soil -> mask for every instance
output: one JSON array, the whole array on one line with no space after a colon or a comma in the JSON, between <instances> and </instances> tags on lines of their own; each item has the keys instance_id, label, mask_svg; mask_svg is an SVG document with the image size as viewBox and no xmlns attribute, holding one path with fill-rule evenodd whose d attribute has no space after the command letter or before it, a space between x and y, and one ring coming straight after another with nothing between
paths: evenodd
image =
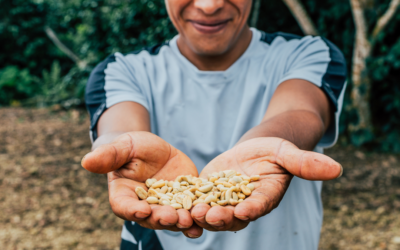
<instances>
[{"instance_id":1,"label":"soil","mask_svg":"<svg viewBox=\"0 0 400 250\"><path fill-rule=\"evenodd\" d=\"M88 133L89 123L87 113L82 110L60 110L9 108L2 108L0 114L0 249L119 249L122 220L113 215L108 202L106 176L92 174L80 167L80 160L90 150L91 144ZM364 152L356 148L337 146L325 152L342 164L345 171L340 179L324 183L322 194L324 206L324 220L320 243L320 250L349 249L400 249L400 157L393 154Z\"/></svg>"}]
</instances>

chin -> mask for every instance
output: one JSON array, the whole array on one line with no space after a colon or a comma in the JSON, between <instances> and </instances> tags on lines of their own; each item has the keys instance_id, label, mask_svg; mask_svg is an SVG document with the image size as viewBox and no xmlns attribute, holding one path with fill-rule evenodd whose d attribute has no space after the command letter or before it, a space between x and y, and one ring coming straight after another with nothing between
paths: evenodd
<instances>
[{"instance_id":1,"label":"chin","mask_svg":"<svg viewBox=\"0 0 400 250\"><path fill-rule=\"evenodd\" d=\"M205 42L198 44L194 44L193 47L196 54L204 56L218 56L223 54L226 53L229 47L227 46L230 44L226 43L221 43L217 44L212 41L208 41L210 42Z\"/></svg>"}]
</instances>

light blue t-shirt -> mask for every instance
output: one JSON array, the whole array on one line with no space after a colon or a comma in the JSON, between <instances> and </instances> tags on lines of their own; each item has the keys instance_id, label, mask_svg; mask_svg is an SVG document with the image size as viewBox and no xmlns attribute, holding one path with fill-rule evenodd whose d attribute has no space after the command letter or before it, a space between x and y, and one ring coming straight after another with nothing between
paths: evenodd
<instances>
[{"instance_id":1,"label":"light blue t-shirt","mask_svg":"<svg viewBox=\"0 0 400 250\"><path fill-rule=\"evenodd\" d=\"M346 76L346 65L342 54L333 44L323 38L307 36L303 38L283 33L268 34L252 28L252 40L247 50L229 69L222 71L200 71L182 55L177 46L177 36L167 43L151 48L124 55L119 53L112 55L96 67L92 73L87 87L86 100L92 123L91 131L94 140L97 136L96 127L97 120L106 109L120 102L131 101L142 105L149 111L151 123L151 131L159 136L189 156L197 166L199 172L215 157L233 147L246 132L260 123L265 114L272 96L280 83L290 79L304 79L322 88L336 108L335 121L318 144L316 151L322 152L322 148L332 146L336 141L338 133L338 122L344 93ZM237 249L309 250L317 249L322 221L322 208L320 194L322 183L294 178L279 206L269 214L249 224L247 228L236 233L230 232L213 232L205 231L199 239L188 239L181 233L166 231L155 231L163 248L172 250ZM140 241L125 226L122 235L123 240L136 244Z\"/></svg>"}]
</instances>

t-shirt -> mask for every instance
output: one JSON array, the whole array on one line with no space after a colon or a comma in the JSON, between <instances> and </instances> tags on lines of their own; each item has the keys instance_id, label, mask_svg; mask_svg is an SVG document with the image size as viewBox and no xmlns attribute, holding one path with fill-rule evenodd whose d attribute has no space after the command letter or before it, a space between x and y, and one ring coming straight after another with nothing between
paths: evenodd
<instances>
[{"instance_id":1,"label":"t-shirt","mask_svg":"<svg viewBox=\"0 0 400 250\"><path fill-rule=\"evenodd\" d=\"M316 151L322 152L322 148L331 146L336 142L338 134L338 122L343 100L346 78L346 67L344 57L337 47L324 38L308 36L303 37L282 33L265 33L252 28L252 39L250 45L241 57L225 71L200 71L181 54L177 45L178 35L168 42L154 47L127 54L116 53L110 56L93 70L87 86L86 99L87 107L91 116L91 128L92 140L97 137L96 124L102 113L108 108L120 102L131 101L142 105L149 111L152 133L159 136L191 158L200 172L213 158L233 147L243 134L260 123L265 114L272 96L279 84L290 79L304 79L321 88L329 98L335 108L335 119L317 146ZM211 232L206 230L199 239L188 239L181 233L164 230L150 231L157 236L154 240L159 240L158 247L146 248L143 243L153 242L137 231L142 229L136 223L125 222L122 234L122 245L146 249L188 249L195 250L216 249L239 250L243 249L304 250L318 249L318 245L323 213L320 195L322 182L305 180L295 177L278 207L269 214L249 224L247 228L238 232Z\"/></svg>"}]
</instances>

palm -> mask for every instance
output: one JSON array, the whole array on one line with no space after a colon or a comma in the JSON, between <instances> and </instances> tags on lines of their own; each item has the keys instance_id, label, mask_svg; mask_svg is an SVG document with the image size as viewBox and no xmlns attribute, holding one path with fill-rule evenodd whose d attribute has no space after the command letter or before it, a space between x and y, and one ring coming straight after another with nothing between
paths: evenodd
<instances>
[{"instance_id":1,"label":"palm","mask_svg":"<svg viewBox=\"0 0 400 250\"><path fill-rule=\"evenodd\" d=\"M125 134L117 140L121 143L125 143L128 147L133 144L131 151L125 164L120 168L110 173L109 176L111 181L118 178L124 178L143 183L149 178L169 180L173 180L180 175L190 175L197 176L198 174L196 167L192 161L185 154L173 147L168 143L159 137L153 134L144 132L132 133Z\"/></svg>"},{"instance_id":2,"label":"palm","mask_svg":"<svg viewBox=\"0 0 400 250\"><path fill-rule=\"evenodd\" d=\"M289 142L278 138L257 138L241 143L212 160L203 170L199 176L206 178L208 174L223 170L232 169L238 172L249 176L254 175L260 175L260 180L254 183L255 189L249 197L235 207L210 207L201 203L192 210L192 216L199 225L209 230L218 231L224 231L228 230L235 231L245 228L249 222L269 213L278 206L286 191L289 185L293 175L309 180L327 180L336 178L340 175L341 167L339 164L328 157L317 153L299 150L296 146Z\"/></svg>"},{"instance_id":3,"label":"palm","mask_svg":"<svg viewBox=\"0 0 400 250\"><path fill-rule=\"evenodd\" d=\"M179 224L186 228L192 226L192 221L190 215L187 211L176 211L171 207L167 206L163 207L156 205L151 206L145 201L140 201L135 192L136 187L142 187L147 189L144 183L148 178L152 178L168 180L173 180L180 175L189 175L198 176L197 170L194 164L186 155L155 135L147 132L134 132L124 134L116 139L113 143L102 145L83 159L82 163L83 167L92 172L99 173L108 173L109 193L111 206L115 214L124 219L132 221L136 221L143 226L154 229L161 229L180 230L174 225Z\"/></svg>"},{"instance_id":4,"label":"palm","mask_svg":"<svg viewBox=\"0 0 400 250\"><path fill-rule=\"evenodd\" d=\"M275 162L275 154L276 150L261 145L262 141L258 143L242 143L220 155L217 157L206 166L201 173L200 176L206 178L210 173L231 169L248 176L256 175L260 175L260 180L254 183L255 189L250 197L246 199L247 203L258 196L263 196L263 198L267 198L267 208L266 213L270 211L278 205L289 185L293 175Z\"/></svg>"}]
</instances>

